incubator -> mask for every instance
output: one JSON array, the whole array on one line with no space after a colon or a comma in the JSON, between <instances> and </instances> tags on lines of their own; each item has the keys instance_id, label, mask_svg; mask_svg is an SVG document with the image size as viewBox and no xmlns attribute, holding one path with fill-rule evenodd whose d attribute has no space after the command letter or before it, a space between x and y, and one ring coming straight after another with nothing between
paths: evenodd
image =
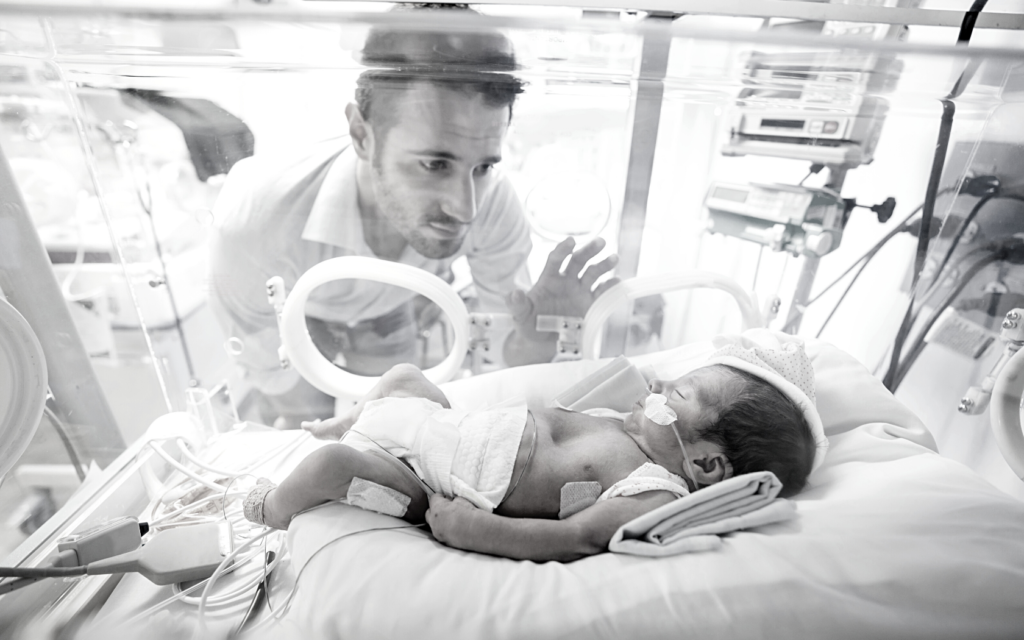
<instances>
[{"instance_id":1,"label":"incubator","mask_svg":"<svg viewBox=\"0 0 1024 640\"><path fill-rule=\"evenodd\" d=\"M1024 524L1024 438L1020 426L1024 293L1024 3L932 0L599 3L558 5L481 3L466 9L401 9L375 2L274 2L167 5L0 5L0 508L3 567L49 567L95 532L132 530L123 553L158 549L163 534L203 526L210 554L166 585L132 573L0 582L0 636L55 637L153 618L170 633L223 638L250 619L254 635L299 633L305 619L323 637L403 636L436 621L427 637L465 637L676 636L682 628L739 637L776 620L778 637L822 636L839 607L829 596L890 584L891 627L875 618L866 600L847 609L844 634L1007 637L1024 622L1010 595L1024 586L1019 534ZM835 454L813 475L800 511L810 559L843 555L833 532L852 525L863 565L844 559L801 570L799 527L769 526L796 539L760 546L755 532L720 551L671 559L682 584L656 573L639 585L634 567L603 556L579 562L577 578L551 565L484 562L439 547L421 529L363 535L401 522L344 505L310 513L286 535L244 521L242 499L265 478L277 478L320 446L297 423L343 413L395 363L414 363L454 401L478 408L525 396L551 399L619 355L669 376L699 362L713 336L764 327L804 337L814 362L819 409ZM370 73L392 82L429 77L481 84L513 95L500 109L466 92L492 135L459 133L466 154L493 142L461 179L459 152L419 148L406 166L366 154L360 132L378 126L373 148L395 153L425 139L388 139L358 98ZM943 582L944 571L975 576L990 600L959 609L927 585ZM389 543L422 576L390 591L370 579ZM384 204L426 220L420 245L373 225ZM454 107L433 115L425 99L405 122L457 130L466 112ZM457 582L459 606L426 597L400 614L388 604L446 593ZM919 549L919 526L942 529L932 551ZM331 582L331 561L359 576L341 587ZM772 618L786 606L815 609L804 619ZM591 248L588 269L559 258ZM302 584L325 591L326 619ZM627 595L605 584L607 574L623 581Z\"/></svg>"}]
</instances>

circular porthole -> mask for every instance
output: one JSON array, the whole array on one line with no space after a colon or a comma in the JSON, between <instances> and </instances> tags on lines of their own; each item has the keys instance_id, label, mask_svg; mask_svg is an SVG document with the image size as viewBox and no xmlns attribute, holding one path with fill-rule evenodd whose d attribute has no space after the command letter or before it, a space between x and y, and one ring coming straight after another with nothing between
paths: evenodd
<instances>
[{"instance_id":1,"label":"circular porthole","mask_svg":"<svg viewBox=\"0 0 1024 640\"><path fill-rule=\"evenodd\" d=\"M379 378L357 375L340 369L317 349L306 326L305 312L306 302L314 288L329 282L341 279L362 279L403 287L429 298L447 315L454 332L453 344L447 357L439 364L422 372L430 381L438 384L452 378L463 362L469 343L469 316L465 305L453 288L442 279L426 271L404 264L365 257L348 256L331 259L317 264L302 275L287 296L281 316L282 346L289 362L305 379L318 389L334 397L356 399L367 393Z\"/></svg>"},{"instance_id":2,"label":"circular porthole","mask_svg":"<svg viewBox=\"0 0 1024 640\"><path fill-rule=\"evenodd\" d=\"M531 227L541 236L549 240L560 241L569 235L585 241L595 238L607 225L611 211L611 201L606 186L596 177L588 173L578 172L559 172L544 178L527 194L524 204Z\"/></svg>"},{"instance_id":3,"label":"circular porthole","mask_svg":"<svg viewBox=\"0 0 1024 640\"><path fill-rule=\"evenodd\" d=\"M47 393L47 373L45 359L40 343L26 320L14 307L0 298L0 441L3 445L0 449L0 479L10 471L27 448L39 426Z\"/></svg>"}]
</instances>

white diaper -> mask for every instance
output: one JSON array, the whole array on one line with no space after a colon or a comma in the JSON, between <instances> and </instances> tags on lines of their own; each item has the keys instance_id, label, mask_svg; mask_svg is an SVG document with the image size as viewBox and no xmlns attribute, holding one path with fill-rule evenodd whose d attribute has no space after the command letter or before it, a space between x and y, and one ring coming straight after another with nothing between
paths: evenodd
<instances>
[{"instance_id":1,"label":"white diaper","mask_svg":"<svg viewBox=\"0 0 1024 640\"><path fill-rule=\"evenodd\" d=\"M448 497L463 497L479 508L491 511L500 503L509 487L516 458L526 424L527 412L525 405L508 408L471 412L443 408L437 403L421 398L396 398L390 397L368 402L356 423L341 439L342 443L362 451L382 450L407 462L413 470L431 489Z\"/></svg>"}]
</instances>

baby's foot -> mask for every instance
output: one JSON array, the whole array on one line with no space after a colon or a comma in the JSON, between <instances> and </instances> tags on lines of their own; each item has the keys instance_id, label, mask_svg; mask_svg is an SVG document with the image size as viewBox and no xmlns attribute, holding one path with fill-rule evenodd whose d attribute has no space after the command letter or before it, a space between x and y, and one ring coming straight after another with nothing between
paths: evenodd
<instances>
[{"instance_id":1,"label":"baby's foot","mask_svg":"<svg viewBox=\"0 0 1024 640\"><path fill-rule=\"evenodd\" d=\"M311 433L315 438L320 439L337 441L347 432L352 425L352 422L348 416L330 418L325 420L305 421L301 423L301 428Z\"/></svg>"}]
</instances>

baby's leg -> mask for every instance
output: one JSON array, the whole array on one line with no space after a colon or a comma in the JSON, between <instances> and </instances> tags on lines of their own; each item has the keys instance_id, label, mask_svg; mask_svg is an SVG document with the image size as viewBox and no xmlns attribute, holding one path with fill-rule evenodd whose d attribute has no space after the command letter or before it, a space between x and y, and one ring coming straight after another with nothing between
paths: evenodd
<instances>
[{"instance_id":1,"label":"baby's leg","mask_svg":"<svg viewBox=\"0 0 1024 640\"><path fill-rule=\"evenodd\" d=\"M339 440L357 421L367 402L387 397L421 397L436 402L446 408L451 408L448 400L441 390L427 379L418 368L410 364L398 364L382 375L374 387L343 416L310 422L303 422L301 426L318 439Z\"/></svg>"},{"instance_id":2,"label":"baby's leg","mask_svg":"<svg viewBox=\"0 0 1024 640\"><path fill-rule=\"evenodd\" d=\"M412 476L411 469L407 472L397 466L402 462L369 452L362 452L342 444L329 444L317 450L304 459L284 481L267 495L263 507L264 520L270 526L286 530L292 517L297 513L326 502L345 498L353 478L361 478L393 489L412 498L404 517L406 521L417 524L423 522L428 503L425 492Z\"/></svg>"}]
</instances>

